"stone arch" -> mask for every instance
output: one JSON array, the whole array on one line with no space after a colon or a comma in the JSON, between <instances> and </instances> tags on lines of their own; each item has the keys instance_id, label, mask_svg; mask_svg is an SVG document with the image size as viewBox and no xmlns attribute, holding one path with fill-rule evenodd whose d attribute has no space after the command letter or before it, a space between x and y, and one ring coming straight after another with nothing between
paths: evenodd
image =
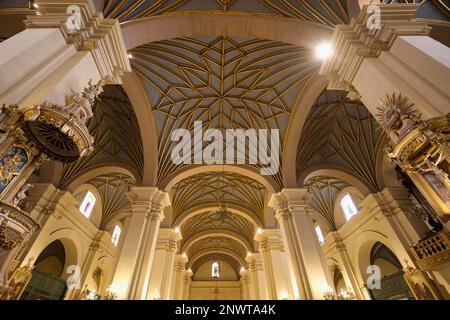
<instances>
[{"instance_id":1,"label":"stone arch","mask_svg":"<svg viewBox=\"0 0 450 320\"><path fill-rule=\"evenodd\" d=\"M216 204L211 204L209 205L197 206L188 211L184 212L180 215L176 217L172 224L173 227L180 227L190 219L194 218L196 216L205 212L212 211L216 211L220 209L220 206ZM255 228L255 230L259 227L263 227L263 223L257 215L252 212L248 210L232 204L228 204L227 209L232 213L238 215L244 218L251 223L252 223Z\"/></svg>"},{"instance_id":2,"label":"stone arch","mask_svg":"<svg viewBox=\"0 0 450 320\"><path fill-rule=\"evenodd\" d=\"M253 170L243 166L231 165L192 165L184 167L178 171L173 176L169 177L168 181L165 181L161 187L162 190L166 191L170 191L172 187L182 180L201 173L208 172L225 172L236 173L245 176L254 180L266 187L269 192L274 192L279 191L274 181L267 176L263 176Z\"/></svg>"},{"instance_id":3,"label":"stone arch","mask_svg":"<svg viewBox=\"0 0 450 320\"><path fill-rule=\"evenodd\" d=\"M68 191L73 192L79 187L90 180L100 175L110 173L117 173L126 175L130 177L134 177L134 175L128 170L122 167L114 165L109 166L103 166L96 168L90 170L78 176L66 184L65 187Z\"/></svg>"},{"instance_id":4,"label":"stone arch","mask_svg":"<svg viewBox=\"0 0 450 320\"><path fill-rule=\"evenodd\" d=\"M147 43L170 39L205 35L248 36L287 43L307 48L313 48L318 44L331 38L333 28L311 22L294 19L257 14L223 13L193 12L194 13L154 16L122 23L121 28L126 48L129 50Z\"/></svg>"},{"instance_id":5,"label":"stone arch","mask_svg":"<svg viewBox=\"0 0 450 320\"><path fill-rule=\"evenodd\" d=\"M226 230L222 230L219 229L215 230L209 230L198 233L197 235L188 239L183 245L181 249L182 252L187 252L190 246L197 242L207 238L215 237L219 237L228 238L233 240L239 243L249 252L253 252L252 246L244 237L236 233Z\"/></svg>"},{"instance_id":6,"label":"stone arch","mask_svg":"<svg viewBox=\"0 0 450 320\"><path fill-rule=\"evenodd\" d=\"M296 180L297 174L296 170L297 156L297 150L303 127L309 114L311 109L317 98L321 94L328 84L328 80L324 77L314 73L303 90L302 94L299 95L297 102L293 109L293 113L289 122L283 147L283 155L281 167L283 180L283 188L295 188L300 186Z\"/></svg>"},{"instance_id":7,"label":"stone arch","mask_svg":"<svg viewBox=\"0 0 450 320\"><path fill-rule=\"evenodd\" d=\"M337 178L345 182L354 187L364 196L366 196L372 192L367 185L363 182L356 176L350 172L344 170L333 166L313 166L306 170L305 170L299 178L298 181L299 186L302 186L307 180L317 176L327 176Z\"/></svg>"}]
</instances>

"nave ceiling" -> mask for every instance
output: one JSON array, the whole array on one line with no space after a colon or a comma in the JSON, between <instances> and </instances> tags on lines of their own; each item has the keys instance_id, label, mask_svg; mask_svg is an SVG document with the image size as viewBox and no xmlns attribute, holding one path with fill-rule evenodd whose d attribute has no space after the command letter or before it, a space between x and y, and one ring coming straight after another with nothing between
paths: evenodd
<instances>
[{"instance_id":1,"label":"nave ceiling","mask_svg":"<svg viewBox=\"0 0 450 320\"><path fill-rule=\"evenodd\" d=\"M152 116L158 147L158 164L157 185L162 186L186 168L173 164L169 155L174 144L169 140L174 129L183 128L192 131L194 121L202 120L205 128L218 128L223 131L230 128L278 129L284 146L291 117L305 86L318 69L320 63L309 49L271 40L256 38L247 35L233 36L204 35L186 38L169 39L144 44L130 50L132 67L144 90ZM180 227L182 235L180 253L185 252L191 259L190 264L194 271L207 261L218 258L232 265L237 274L244 261L248 251L255 251L253 238L257 225L265 226L265 213L269 192L264 185L242 174L220 171L198 173L182 179L168 190L172 201L172 222L183 221ZM347 99L345 92L324 91L316 100L306 120L297 149L296 169L297 181L311 191L310 207L327 221L332 228L337 227L333 216L336 196L350 183L336 177L324 175L309 177L315 170L330 169L343 171L361 182L372 192L380 191L384 184L376 174L383 140L375 120L361 102ZM131 101L121 86L107 86L101 98L96 104L89 128L95 139L95 151L74 163L64 165L60 187L67 188L77 179L102 166L120 168L119 172L104 173L83 181L97 188L101 196L103 210L102 229L130 207L126 194L131 186L140 185L144 168L144 152L139 125ZM337 24L344 24L350 21L355 1L349 0L272 0L105 0L102 7L105 17L118 19L125 24L162 15L174 15L195 12L224 12L232 14L253 14L306 21L332 29ZM383 3L423 3L416 17L424 19L450 20L450 7L444 0L383 0ZM7 1L0 1L0 12L28 6L28 1ZM284 186L281 171L273 179L278 192ZM226 215L219 213L222 206L232 207L240 213L230 212ZM199 212L183 220L183 214L195 207L199 207ZM260 170L254 164L249 170Z\"/></svg>"}]
</instances>

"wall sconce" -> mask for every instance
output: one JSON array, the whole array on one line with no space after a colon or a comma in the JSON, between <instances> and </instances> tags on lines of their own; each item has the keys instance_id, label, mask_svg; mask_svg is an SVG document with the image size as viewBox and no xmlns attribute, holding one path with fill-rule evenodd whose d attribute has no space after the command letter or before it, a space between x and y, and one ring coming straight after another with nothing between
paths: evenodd
<instances>
[{"instance_id":1,"label":"wall sconce","mask_svg":"<svg viewBox=\"0 0 450 320\"><path fill-rule=\"evenodd\" d=\"M328 286L324 291L323 289L323 296L325 300L334 300L335 298L335 296L334 291L332 287Z\"/></svg>"},{"instance_id":2,"label":"wall sconce","mask_svg":"<svg viewBox=\"0 0 450 320\"><path fill-rule=\"evenodd\" d=\"M158 289L155 289L151 295L150 294L150 299L153 300L160 300L161 297L159 293Z\"/></svg>"},{"instance_id":3,"label":"wall sconce","mask_svg":"<svg viewBox=\"0 0 450 320\"><path fill-rule=\"evenodd\" d=\"M106 289L106 291L107 293L105 297L105 300L115 300L117 299L117 295L116 290L115 291L113 285L112 285L110 286Z\"/></svg>"},{"instance_id":4,"label":"wall sconce","mask_svg":"<svg viewBox=\"0 0 450 320\"><path fill-rule=\"evenodd\" d=\"M285 289L283 289L280 294L279 296L280 300L289 300L289 294L287 290Z\"/></svg>"},{"instance_id":5,"label":"wall sconce","mask_svg":"<svg viewBox=\"0 0 450 320\"><path fill-rule=\"evenodd\" d=\"M348 290L341 289L338 295L339 300L353 300L355 296L353 292L348 288L346 289Z\"/></svg>"}]
</instances>

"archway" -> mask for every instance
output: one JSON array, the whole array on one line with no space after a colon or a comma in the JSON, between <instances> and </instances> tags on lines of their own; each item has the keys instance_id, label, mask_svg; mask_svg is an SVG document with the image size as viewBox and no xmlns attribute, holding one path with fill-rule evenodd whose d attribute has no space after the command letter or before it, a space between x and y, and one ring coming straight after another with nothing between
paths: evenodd
<instances>
[{"instance_id":1,"label":"archway","mask_svg":"<svg viewBox=\"0 0 450 320\"><path fill-rule=\"evenodd\" d=\"M63 300L68 288L65 280L62 278L65 271L66 259L66 249L63 243L59 240L55 240L48 245L39 255L34 263L32 271L32 277L25 290L21 298L23 300Z\"/></svg>"},{"instance_id":2,"label":"archway","mask_svg":"<svg viewBox=\"0 0 450 320\"><path fill-rule=\"evenodd\" d=\"M376 242L373 246L370 253L370 264L374 273L380 276L378 285L376 278L373 286L368 282L368 290L373 300L413 300L413 295L408 286L404 278L404 272L401 263L395 255L390 249L380 242Z\"/></svg>"}]
</instances>

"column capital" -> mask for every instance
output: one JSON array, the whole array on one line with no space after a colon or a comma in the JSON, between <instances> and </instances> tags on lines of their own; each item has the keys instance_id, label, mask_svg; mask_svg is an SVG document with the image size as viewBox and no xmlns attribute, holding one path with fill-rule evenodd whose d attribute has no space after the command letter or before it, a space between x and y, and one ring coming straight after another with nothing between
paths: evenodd
<instances>
[{"instance_id":1,"label":"column capital","mask_svg":"<svg viewBox=\"0 0 450 320\"><path fill-rule=\"evenodd\" d=\"M282 189L282 191L271 196L268 205L275 210L275 216L277 220L281 218L286 218L291 215L293 211L297 211L301 210L303 211L307 211L307 205L311 195L306 188L293 188L291 189Z\"/></svg>"},{"instance_id":2,"label":"column capital","mask_svg":"<svg viewBox=\"0 0 450 320\"><path fill-rule=\"evenodd\" d=\"M247 285L250 284L250 280L251 276L249 271L247 270L241 270L239 273L240 277L241 275L241 280L243 285Z\"/></svg>"},{"instance_id":3,"label":"column capital","mask_svg":"<svg viewBox=\"0 0 450 320\"><path fill-rule=\"evenodd\" d=\"M188 259L186 255L182 254L177 254L176 256L175 254L174 265L174 271L180 272L184 272L185 270L186 263L188 262Z\"/></svg>"},{"instance_id":4,"label":"column capital","mask_svg":"<svg viewBox=\"0 0 450 320\"><path fill-rule=\"evenodd\" d=\"M348 25L338 25L335 29L331 41L334 52L334 57L324 61L320 69L319 74L328 76L330 82L327 88L338 90L346 90L351 89L353 80L365 57L378 57L382 51L389 50L397 37L403 35L428 35L430 30L426 22L412 21L420 4L402 4L401 6L389 4L376 5L380 12L372 11L375 6L364 6L358 17L354 17ZM377 15L379 13L380 23L379 27L375 26Z\"/></svg>"},{"instance_id":5,"label":"column capital","mask_svg":"<svg viewBox=\"0 0 450 320\"><path fill-rule=\"evenodd\" d=\"M38 7L36 15L28 16L25 22L26 28L59 28L67 42L74 44L78 50L90 50L99 69L101 76L107 83L118 84L122 83L121 78L125 72L130 72L131 68L118 20L114 19L105 19L102 12L97 12L96 8L92 0L77 0L76 2L69 0L35 0Z\"/></svg>"},{"instance_id":6,"label":"column capital","mask_svg":"<svg viewBox=\"0 0 450 320\"><path fill-rule=\"evenodd\" d=\"M133 187L127 194L131 204L131 209L132 213L148 213L151 217L156 218L164 219L164 215L163 210L171 204L170 198L167 192L164 192L155 187Z\"/></svg>"},{"instance_id":7,"label":"column capital","mask_svg":"<svg viewBox=\"0 0 450 320\"><path fill-rule=\"evenodd\" d=\"M181 240L181 234L172 229L160 229L157 241L156 248L158 250L163 250L175 252L177 249L177 241Z\"/></svg>"},{"instance_id":8,"label":"column capital","mask_svg":"<svg viewBox=\"0 0 450 320\"><path fill-rule=\"evenodd\" d=\"M254 238L254 240L259 242L259 248L260 252L275 251L279 251L283 252L285 250L284 249L281 232L279 229L266 229L261 232L257 233Z\"/></svg>"},{"instance_id":9,"label":"column capital","mask_svg":"<svg viewBox=\"0 0 450 320\"><path fill-rule=\"evenodd\" d=\"M258 253L252 253L248 255L247 256L245 260L248 262L249 270L250 271L258 271L263 270L263 267L261 255Z\"/></svg>"},{"instance_id":10,"label":"column capital","mask_svg":"<svg viewBox=\"0 0 450 320\"><path fill-rule=\"evenodd\" d=\"M187 269L189 270L185 270L184 273L183 277L183 281L185 285L189 285L192 281L191 277L193 276L193 273L191 269Z\"/></svg>"}]
</instances>

